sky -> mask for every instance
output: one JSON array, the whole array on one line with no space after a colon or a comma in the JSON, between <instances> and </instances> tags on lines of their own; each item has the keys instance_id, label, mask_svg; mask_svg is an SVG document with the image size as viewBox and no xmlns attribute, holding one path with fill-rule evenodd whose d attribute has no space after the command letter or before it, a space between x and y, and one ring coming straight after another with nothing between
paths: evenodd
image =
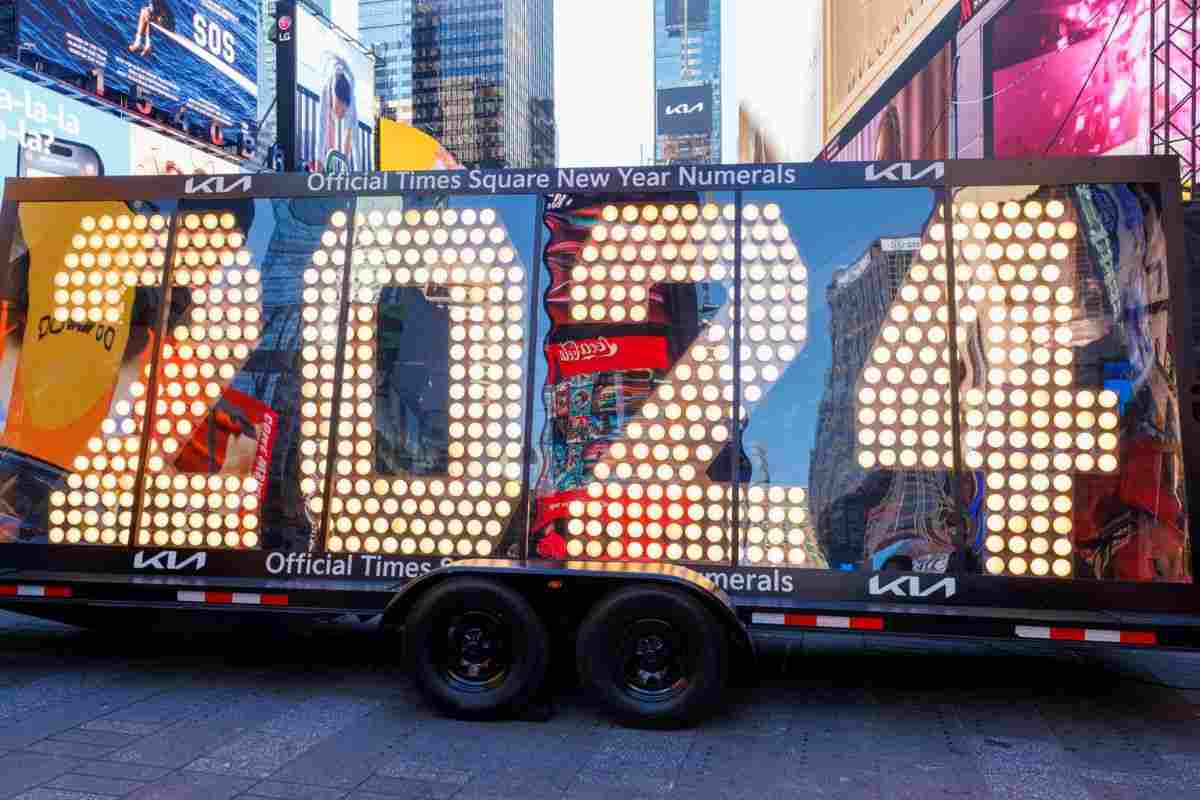
<instances>
[{"instance_id":1,"label":"sky","mask_svg":"<svg viewBox=\"0 0 1200 800\"><path fill-rule=\"evenodd\" d=\"M653 0L607 0L597 3L574 0L555 0L555 95L559 140L559 165L572 167L637 165L652 156L653 128Z\"/></svg>"}]
</instances>

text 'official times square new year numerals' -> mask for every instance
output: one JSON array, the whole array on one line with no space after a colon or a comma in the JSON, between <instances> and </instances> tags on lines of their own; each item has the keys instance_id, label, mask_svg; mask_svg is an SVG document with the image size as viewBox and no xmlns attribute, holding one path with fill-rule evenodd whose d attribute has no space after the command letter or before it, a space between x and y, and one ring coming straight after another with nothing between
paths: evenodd
<instances>
[{"instance_id":1,"label":"text 'official times square new year numerals'","mask_svg":"<svg viewBox=\"0 0 1200 800\"><path fill-rule=\"evenodd\" d=\"M1073 473L1114 473L1118 468L1118 396L1111 390L1076 389L1072 323L1077 319L1076 272L1071 246L1079 231L1068 202L1055 196L1038 199L962 202L952 204L958 359L964 370L960 388L963 467L983 475L984 567L989 574L1071 576ZM953 468L948 331L946 233L939 209L877 338L857 385L858 459L861 467L908 470Z\"/></svg>"},{"instance_id":2,"label":"text 'official times square new year numerals'","mask_svg":"<svg viewBox=\"0 0 1200 800\"><path fill-rule=\"evenodd\" d=\"M345 212L336 211L304 277L301 431L301 488L312 517L319 518L325 506L322 493L331 437L335 443L326 548L331 550L455 556L492 555L521 495L526 340L524 283L525 270L495 209L372 210L351 220ZM418 287L429 303L447 308L450 322L448 432L448 463L445 475L403 476L379 474L375 463L376 363L379 296L384 287ZM340 385L335 377L341 293L347 239L353 226L355 241L351 251L349 313L345 332L344 369ZM331 429L337 402L337 431Z\"/></svg>"},{"instance_id":3,"label":"text 'official times square new year numerals'","mask_svg":"<svg viewBox=\"0 0 1200 800\"><path fill-rule=\"evenodd\" d=\"M259 543L261 484L255 476L182 472L175 465L176 458L212 409L260 340L261 282L235 216L229 213L183 212L177 221L172 292L186 292L190 301L182 317L171 322L162 343L155 398L148 397L151 364L145 362L132 380L120 381L100 432L87 441L87 453L76 456L65 489L51 493L49 540L53 543L128 544L131 531L139 460L146 458L137 544L219 548L256 548ZM163 215L122 214L84 217L55 280L54 317L58 323L129 326L137 290L162 286L168 248L169 222ZM147 453L140 452L149 400L155 401Z\"/></svg>"},{"instance_id":4,"label":"text 'official times square new year numerals'","mask_svg":"<svg viewBox=\"0 0 1200 800\"><path fill-rule=\"evenodd\" d=\"M734 423L733 302L727 299L667 374L595 467L586 497L569 503L567 552L572 557L720 562L731 558L729 509L732 485L708 478L708 467L737 434ZM641 323L648 319L654 285L714 282L733 286L735 254L735 205L639 203L605 206L571 274L569 315L575 325ZM744 421L803 348L807 337L807 273L776 204L743 206L740 351L741 415ZM806 538L813 536L803 487L743 486L741 493L742 560L752 563L804 565Z\"/></svg>"}]
</instances>

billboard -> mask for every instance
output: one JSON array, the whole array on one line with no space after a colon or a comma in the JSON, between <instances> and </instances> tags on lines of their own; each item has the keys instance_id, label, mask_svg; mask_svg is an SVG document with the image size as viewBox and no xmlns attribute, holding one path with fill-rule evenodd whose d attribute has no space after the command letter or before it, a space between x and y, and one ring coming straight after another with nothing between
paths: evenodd
<instances>
[{"instance_id":1,"label":"billboard","mask_svg":"<svg viewBox=\"0 0 1200 800\"><path fill-rule=\"evenodd\" d=\"M180 141L139 126L130 126L130 173L136 175L197 175L236 174L241 170L236 163L216 156Z\"/></svg>"},{"instance_id":2,"label":"billboard","mask_svg":"<svg viewBox=\"0 0 1200 800\"><path fill-rule=\"evenodd\" d=\"M378 135L380 140L379 167L382 171L449 169L463 169L456 158L433 137L409 125L382 117L379 121Z\"/></svg>"},{"instance_id":3,"label":"billboard","mask_svg":"<svg viewBox=\"0 0 1200 800\"><path fill-rule=\"evenodd\" d=\"M990 20L984 63L990 65L992 154L998 157L1121 154L1149 153L1151 13L1146 4L1136 3L1124 14L1112 3L1053 0L1011 0ZM1045 113L1029 115L1028 108L1044 108Z\"/></svg>"},{"instance_id":4,"label":"billboard","mask_svg":"<svg viewBox=\"0 0 1200 800\"><path fill-rule=\"evenodd\" d=\"M329 172L364 171L370 169L372 160L371 143L374 113L374 60L361 47L302 6L295 6L295 116L297 159L316 171Z\"/></svg>"},{"instance_id":5,"label":"billboard","mask_svg":"<svg viewBox=\"0 0 1200 800\"><path fill-rule=\"evenodd\" d=\"M235 173L240 171L236 163L138 125L132 125L115 116L9 73L0 72L0 177L42 177L55 176L204 174Z\"/></svg>"},{"instance_id":6,"label":"billboard","mask_svg":"<svg viewBox=\"0 0 1200 800\"><path fill-rule=\"evenodd\" d=\"M100 69L107 88L142 97L171 114L181 112L193 119L229 126L255 123L257 106L257 70L258 12L255 0L76 0L41 0L19 3L19 40L22 51L78 74L89 74Z\"/></svg>"},{"instance_id":7,"label":"billboard","mask_svg":"<svg viewBox=\"0 0 1200 800\"><path fill-rule=\"evenodd\" d=\"M952 70L952 43L948 42L936 50L935 54L916 73L889 96L887 87L867 103L847 128L838 135L825 150L825 157L831 160L842 161L943 159L948 156L950 127L947 123L953 77Z\"/></svg>"},{"instance_id":8,"label":"billboard","mask_svg":"<svg viewBox=\"0 0 1200 800\"><path fill-rule=\"evenodd\" d=\"M675 135L706 134L712 130L713 122L713 94L711 84L705 83L700 85L659 89L656 94L656 122L658 135Z\"/></svg>"},{"instance_id":9,"label":"billboard","mask_svg":"<svg viewBox=\"0 0 1200 800\"><path fill-rule=\"evenodd\" d=\"M924 41L947 15L960 13L961 0L901 0L885 3L850 3L837 0L824 0L824 56L823 61L825 94L823 138L827 141L836 133L849 127L852 121L913 50L916 44Z\"/></svg>"}]
</instances>

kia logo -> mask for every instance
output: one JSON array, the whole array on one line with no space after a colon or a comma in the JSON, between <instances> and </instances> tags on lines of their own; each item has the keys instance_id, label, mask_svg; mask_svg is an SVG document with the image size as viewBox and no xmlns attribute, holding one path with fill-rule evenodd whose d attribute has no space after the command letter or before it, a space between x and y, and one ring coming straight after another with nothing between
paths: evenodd
<instances>
[{"instance_id":1,"label":"kia logo","mask_svg":"<svg viewBox=\"0 0 1200 800\"><path fill-rule=\"evenodd\" d=\"M953 597L957 591L956 579L952 577L944 578L935 582L928 586L923 586L920 576L900 576L886 583L882 583L879 575L874 575L869 579L868 590L871 596L891 596L910 599L919 599L927 597L941 591L946 599Z\"/></svg>"},{"instance_id":2,"label":"kia logo","mask_svg":"<svg viewBox=\"0 0 1200 800\"><path fill-rule=\"evenodd\" d=\"M899 162L880 167L874 164L868 164L865 170L865 181L916 181L931 173L934 180L941 180L944 175L944 162L935 162L918 171L914 171L913 164L909 162Z\"/></svg>"},{"instance_id":3,"label":"kia logo","mask_svg":"<svg viewBox=\"0 0 1200 800\"><path fill-rule=\"evenodd\" d=\"M679 115L697 113L704 111L704 101L699 101L690 105L686 103L680 103L673 106L667 106L665 109L665 115Z\"/></svg>"}]
</instances>

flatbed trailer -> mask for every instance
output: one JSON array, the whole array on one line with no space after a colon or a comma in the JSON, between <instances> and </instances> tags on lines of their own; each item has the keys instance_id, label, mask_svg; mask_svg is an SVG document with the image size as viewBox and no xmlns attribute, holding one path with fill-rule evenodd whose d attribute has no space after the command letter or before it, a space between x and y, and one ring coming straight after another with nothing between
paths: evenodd
<instances>
[{"instance_id":1,"label":"flatbed trailer","mask_svg":"<svg viewBox=\"0 0 1200 800\"><path fill-rule=\"evenodd\" d=\"M402 639L420 687L445 712L473 717L515 713L538 693L552 661L566 657L617 717L634 724L683 725L709 713L727 682L753 676L755 642L819 631L1066 642L1075 647L1200 648L1200 601L1188 511L1194 504L1200 396L1192 325L1197 257L1184 243L1198 215L1181 205L1176 161L1165 157L1038 161L961 161L237 176L7 180L0 215L0 243L13 254L0 282L0 398L0 607L77 624L181 628L206 621L296 623L354 613Z\"/></svg>"}]
</instances>

